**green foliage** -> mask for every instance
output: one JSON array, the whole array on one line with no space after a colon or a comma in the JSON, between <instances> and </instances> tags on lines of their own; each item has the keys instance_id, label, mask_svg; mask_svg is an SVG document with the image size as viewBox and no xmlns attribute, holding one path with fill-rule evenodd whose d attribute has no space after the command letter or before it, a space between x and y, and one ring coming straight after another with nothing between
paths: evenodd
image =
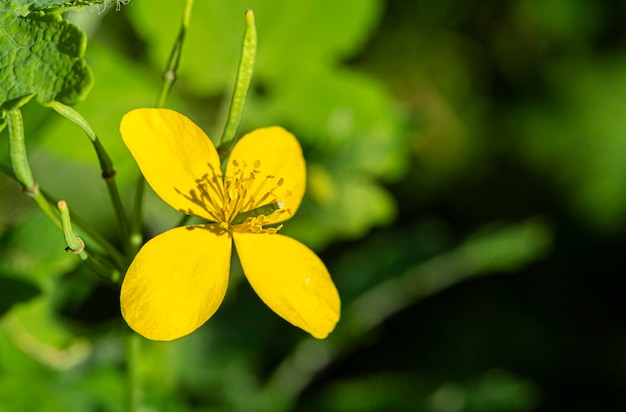
<instances>
[{"instance_id":1,"label":"green foliage","mask_svg":"<svg viewBox=\"0 0 626 412\"><path fill-rule=\"evenodd\" d=\"M524 106L512 117L512 121L522 125L519 130L519 145L526 160L547 175L567 198L572 212L577 214L589 225L604 231L612 231L622 226L626 220L626 164L623 157L626 150L626 126L622 120L626 98L626 55L618 58L597 59L593 64L577 59L568 59L551 65L544 74L552 99L540 102L533 101Z\"/></svg>"},{"instance_id":2,"label":"green foliage","mask_svg":"<svg viewBox=\"0 0 626 412\"><path fill-rule=\"evenodd\" d=\"M93 83L93 76L83 57L86 45L86 37L83 32L57 15L50 15L35 13L22 17L10 12L1 12L0 17L0 107L7 109L24 104L24 99L31 95L36 95L37 100L42 103L56 100L69 105L76 104L85 97Z\"/></svg>"},{"instance_id":3,"label":"green foliage","mask_svg":"<svg viewBox=\"0 0 626 412\"><path fill-rule=\"evenodd\" d=\"M333 387L326 390L323 398L312 405L307 405L302 411L313 411L322 409L328 411L346 411L419 410L431 412L452 412L527 411L534 410L538 400L538 389L530 382L501 370L493 370L476 379L468 382L446 382L433 390L426 377L409 374L382 374L374 376L360 376L356 378L343 380ZM424 401L415 401L417 393Z\"/></svg>"},{"instance_id":4,"label":"green foliage","mask_svg":"<svg viewBox=\"0 0 626 412\"><path fill-rule=\"evenodd\" d=\"M91 1L87 0L5 0L0 7L0 11L12 10L22 17L34 12L55 13L62 13L76 7L81 7L100 4L117 3L115 0L95 0Z\"/></svg>"}]
</instances>

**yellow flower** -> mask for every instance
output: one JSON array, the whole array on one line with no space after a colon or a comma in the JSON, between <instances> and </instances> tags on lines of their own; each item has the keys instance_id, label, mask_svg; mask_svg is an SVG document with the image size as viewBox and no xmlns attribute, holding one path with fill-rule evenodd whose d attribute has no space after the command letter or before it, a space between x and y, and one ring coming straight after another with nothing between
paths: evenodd
<instances>
[{"instance_id":1,"label":"yellow flower","mask_svg":"<svg viewBox=\"0 0 626 412\"><path fill-rule=\"evenodd\" d=\"M260 298L278 315L317 338L325 338L334 328L340 317L340 301L338 293L324 264L310 249L293 239L276 233L281 227L265 227L286 221L296 212L304 195L306 174L301 148L294 136L280 127L258 129L242 137L233 150L223 178L217 151L205 133L188 118L174 111L162 109L137 109L126 114L121 123L121 134L150 186L166 202L179 211L205 219L210 223L175 228L158 235L143 246L128 269L121 290L121 312L128 325L141 335L154 340L173 340L193 332L213 315L223 300L227 286L233 240L246 277Z\"/></svg>"}]
</instances>

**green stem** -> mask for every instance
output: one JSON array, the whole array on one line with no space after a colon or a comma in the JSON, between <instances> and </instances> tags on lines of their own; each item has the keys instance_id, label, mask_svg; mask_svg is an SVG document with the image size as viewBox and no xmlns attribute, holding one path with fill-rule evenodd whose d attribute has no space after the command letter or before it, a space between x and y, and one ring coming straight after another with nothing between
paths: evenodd
<instances>
[{"instance_id":1,"label":"green stem","mask_svg":"<svg viewBox=\"0 0 626 412\"><path fill-rule=\"evenodd\" d=\"M222 158L226 158L236 143L236 134L242 117L245 101L252 77L255 62L257 42L257 35L253 11L248 9L245 14L246 22L246 31L245 31L241 57L234 90L229 111L227 122L218 147L218 152Z\"/></svg>"},{"instance_id":2,"label":"green stem","mask_svg":"<svg viewBox=\"0 0 626 412\"><path fill-rule=\"evenodd\" d=\"M45 198L41 192L38 185L34 180L28 159L25 143L23 121L21 113L18 107L5 112L9 133L9 147L12 170L15 178L22 185L25 194L33 199L40 209L56 227L61 228L61 226L58 215Z\"/></svg>"},{"instance_id":3,"label":"green stem","mask_svg":"<svg viewBox=\"0 0 626 412\"><path fill-rule=\"evenodd\" d=\"M157 101L156 107L160 108L165 106L166 101L173 86L177 78L177 71L181 56L183 43L188 29L191 17L191 12L193 5L193 0L187 0L185 6L180 30L177 38L169 57L168 63L166 69L163 74L163 83L158 100Z\"/></svg>"},{"instance_id":4,"label":"green stem","mask_svg":"<svg viewBox=\"0 0 626 412\"><path fill-rule=\"evenodd\" d=\"M52 109L77 125L84 131L91 141L99 160L102 176L105 181L114 209L120 231L121 243L125 251L129 251L129 225L116 182L115 177L115 172L112 161L96 134L87 121L79 112L72 108L59 102L54 101L47 104Z\"/></svg>"},{"instance_id":5,"label":"green stem","mask_svg":"<svg viewBox=\"0 0 626 412\"><path fill-rule=\"evenodd\" d=\"M156 107L160 108L164 107L174 84L177 78L177 72L181 57L183 45L188 28L190 24L193 0L186 0L185 6L179 33L171 52L163 76L163 83L157 100ZM145 179L141 174L137 181L134 204L131 221L130 232L130 241L131 251L133 254L138 250L142 243L143 238L142 233L142 223L143 199L145 191Z\"/></svg>"},{"instance_id":6,"label":"green stem","mask_svg":"<svg viewBox=\"0 0 626 412\"><path fill-rule=\"evenodd\" d=\"M59 220L59 216L40 190L37 184L33 189L24 192L28 195L27 196L34 198L33 199L40 209L57 228L61 229L61 224Z\"/></svg>"},{"instance_id":7,"label":"green stem","mask_svg":"<svg viewBox=\"0 0 626 412\"><path fill-rule=\"evenodd\" d=\"M45 104L60 114L80 127L87 135L94 146L100 165L104 177L116 174L110 157L101 144L97 135L83 116L77 111L71 107L56 101Z\"/></svg>"},{"instance_id":8,"label":"green stem","mask_svg":"<svg viewBox=\"0 0 626 412\"><path fill-rule=\"evenodd\" d=\"M137 334L131 332L127 339L126 346L126 359L128 379L128 390L127 394L128 398L128 412L135 412L139 411L141 404L141 399L142 395L141 384L139 363L139 358L141 342L141 337Z\"/></svg>"},{"instance_id":9,"label":"green stem","mask_svg":"<svg viewBox=\"0 0 626 412\"><path fill-rule=\"evenodd\" d=\"M109 267L94 259L85 249L85 244L83 240L77 236L73 231L68 207L65 201L58 201L58 209L61 215L62 228L66 243L68 247L67 250L71 250L75 254L95 273L110 282L119 283L121 279L121 272Z\"/></svg>"},{"instance_id":10,"label":"green stem","mask_svg":"<svg viewBox=\"0 0 626 412\"><path fill-rule=\"evenodd\" d=\"M121 254L119 250L97 231L90 226L83 218L78 215L74 214L72 219L76 226L80 228L80 230L94 242L100 246L100 247L117 266L119 270L124 270L127 266L126 258ZM50 194L44 191L43 194L49 204L58 204L57 200L53 198Z\"/></svg>"},{"instance_id":11,"label":"green stem","mask_svg":"<svg viewBox=\"0 0 626 412\"><path fill-rule=\"evenodd\" d=\"M145 189L145 180L142 174L140 173L136 182L136 187L131 218L131 227L130 238L131 256L134 256L139 249L143 241L142 228L142 218L143 204Z\"/></svg>"},{"instance_id":12,"label":"green stem","mask_svg":"<svg viewBox=\"0 0 626 412\"><path fill-rule=\"evenodd\" d=\"M9 129L9 137L10 155L12 167L12 175L24 188L24 192L27 196L31 197L40 209L59 230L63 230L62 225L58 211L50 203L54 203L50 196L40 190L39 186L34 180L28 161L25 145L23 130L23 123L21 114L17 108L6 112ZM75 218L83 231L104 249L121 270L126 266L124 259L117 249L95 231L90 228L87 223L81 219ZM94 264L94 270L99 268ZM92 262L87 262L88 265Z\"/></svg>"}]
</instances>

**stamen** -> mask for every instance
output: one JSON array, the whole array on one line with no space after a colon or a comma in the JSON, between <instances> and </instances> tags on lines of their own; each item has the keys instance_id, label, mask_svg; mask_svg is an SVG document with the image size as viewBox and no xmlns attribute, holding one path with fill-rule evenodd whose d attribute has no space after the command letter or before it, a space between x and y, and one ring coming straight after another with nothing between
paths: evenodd
<instances>
[{"instance_id":1,"label":"stamen","mask_svg":"<svg viewBox=\"0 0 626 412\"><path fill-rule=\"evenodd\" d=\"M196 185L196 189L190 189L187 194L176 188L174 189L188 200L204 209L207 213L209 218L214 221L217 222L222 220L221 208L219 206L220 202L215 200L223 198L222 192L223 188L221 184L221 176L214 175L214 173L210 179L211 174L207 173L195 180ZM190 209L182 212L189 214L194 214Z\"/></svg>"},{"instance_id":2,"label":"stamen","mask_svg":"<svg viewBox=\"0 0 626 412\"><path fill-rule=\"evenodd\" d=\"M241 212L235 216L231 223L233 225L243 224L246 220L250 218L254 218L261 222L261 224L264 222L266 217L279 210L284 207L284 202L275 202L265 205L261 206L251 210Z\"/></svg>"},{"instance_id":3,"label":"stamen","mask_svg":"<svg viewBox=\"0 0 626 412\"><path fill-rule=\"evenodd\" d=\"M285 213L291 213L291 211L285 208L285 199L291 195L288 191L282 190L280 199L276 192L278 188L284 185L284 180L281 176L278 180L275 175L265 175L263 179L258 179L258 175L262 173L260 160L255 160L252 164L253 168L249 168L247 162L240 160L232 159L232 173L224 179L224 197L225 201L222 210L225 220L231 229L242 232L263 233L274 233L280 228L263 228L263 226L271 223L270 216Z\"/></svg>"},{"instance_id":4,"label":"stamen","mask_svg":"<svg viewBox=\"0 0 626 412\"><path fill-rule=\"evenodd\" d=\"M259 199L255 201L255 200L259 194L263 189L268 181L275 177L271 175L267 175L264 180L261 181L254 192L252 196L250 196L248 204L247 203L246 208L252 208L257 207L265 203L270 195L274 195L273 192L274 189L266 190L263 196Z\"/></svg>"}]
</instances>

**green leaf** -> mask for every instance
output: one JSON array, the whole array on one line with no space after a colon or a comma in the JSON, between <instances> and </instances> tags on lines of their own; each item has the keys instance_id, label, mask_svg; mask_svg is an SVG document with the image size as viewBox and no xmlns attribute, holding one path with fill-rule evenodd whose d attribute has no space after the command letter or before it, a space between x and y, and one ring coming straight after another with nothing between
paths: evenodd
<instances>
[{"instance_id":1,"label":"green leaf","mask_svg":"<svg viewBox=\"0 0 626 412\"><path fill-rule=\"evenodd\" d=\"M70 105L76 104L84 98L93 84L93 76L83 57L86 46L86 36L80 29L64 20L58 15L46 15L42 13L32 13L25 17L20 16L12 12L2 12L0 16L0 106L6 109L21 106L29 96L34 95L41 104L54 100Z\"/></svg>"},{"instance_id":2,"label":"green leaf","mask_svg":"<svg viewBox=\"0 0 626 412\"><path fill-rule=\"evenodd\" d=\"M85 0L6 0L0 5L0 11L5 11L12 10L21 16L25 16L33 12L41 11L48 12L62 12L74 7L82 7L97 4L118 3L117 1L107 0L95 0L91 1Z\"/></svg>"}]
</instances>

